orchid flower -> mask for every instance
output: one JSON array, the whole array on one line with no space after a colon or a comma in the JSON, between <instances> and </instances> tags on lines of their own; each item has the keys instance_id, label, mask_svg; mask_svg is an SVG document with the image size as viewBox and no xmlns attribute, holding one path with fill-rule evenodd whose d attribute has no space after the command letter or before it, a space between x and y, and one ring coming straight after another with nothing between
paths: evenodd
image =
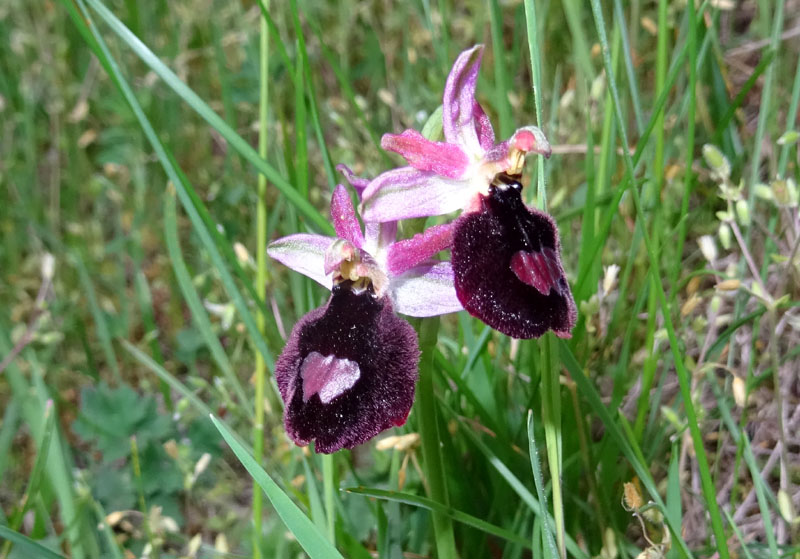
<instances>
[{"instance_id":1,"label":"orchid flower","mask_svg":"<svg viewBox=\"0 0 800 559\"><path fill-rule=\"evenodd\" d=\"M346 188L338 184L332 197L331 215L338 238L309 234L294 234L269 244L268 255L332 290L331 297L325 305L308 313L295 325L275 368L276 379L285 407L284 423L288 436L298 444L304 445L314 440L317 452L328 453L362 444L387 428L404 424L413 402L419 355L416 333L409 323L395 315L395 311L417 317L431 316L462 310L453 285L454 278L449 262L432 261L430 257L450 244L450 228L433 228L411 239L396 242L396 223L368 224L363 233ZM354 177L346 167L341 167L359 194L368 181Z\"/></svg>"},{"instance_id":2,"label":"orchid flower","mask_svg":"<svg viewBox=\"0 0 800 559\"><path fill-rule=\"evenodd\" d=\"M549 157L551 149L542 131L533 125L520 128L507 140L497 144L491 123L474 96L483 48L479 44L458 57L447 79L443 99L443 142L432 142L412 129L398 135L384 134L381 144L384 149L398 152L410 165L380 174L365 187L362 198L362 216L366 222L379 222L445 214L462 209L462 214L452 225L452 261L457 297L466 310L497 330L516 338L539 337L549 329L562 337L570 337L577 317L576 307L561 263L558 232L552 218L539 210L526 207L521 198L521 177L525 155L532 152Z\"/></svg>"}]
</instances>

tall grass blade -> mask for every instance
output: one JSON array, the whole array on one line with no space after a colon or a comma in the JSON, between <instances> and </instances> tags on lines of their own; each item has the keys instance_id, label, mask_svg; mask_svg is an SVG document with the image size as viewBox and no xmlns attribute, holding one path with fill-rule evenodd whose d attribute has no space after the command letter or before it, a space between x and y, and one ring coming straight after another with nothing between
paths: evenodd
<instances>
[{"instance_id":1,"label":"tall grass blade","mask_svg":"<svg viewBox=\"0 0 800 559\"><path fill-rule=\"evenodd\" d=\"M39 559L66 559L64 556L44 546L22 534L12 530L6 526L0 525L0 538L4 539L9 542L15 545L29 557Z\"/></svg>"},{"instance_id":2,"label":"tall grass blade","mask_svg":"<svg viewBox=\"0 0 800 559\"><path fill-rule=\"evenodd\" d=\"M658 275L659 263L655 248L645 227L642 232L650 263L650 273L653 278L670 344L679 381L682 396L700 474L703 493L711 520L712 529L721 559L729 559L730 555L721 515L716 499L716 491L712 479L702 435L692 399L689 373L684 364L671 316L671 312L665 294L661 279ZM624 147L628 145L620 98L613 70L602 11L599 0L592 0L592 9L602 48L605 67L608 77L618 123ZM646 223L642 205L637 188L631 188L638 221ZM623 157L626 165L626 175L631 182L635 174L635 165L630 154L626 150Z\"/></svg>"},{"instance_id":3,"label":"tall grass blade","mask_svg":"<svg viewBox=\"0 0 800 559\"><path fill-rule=\"evenodd\" d=\"M167 248L175 276L185 301L191 312L194 324L198 329L215 362L234 391L244 412L252 419L253 415L251 404L238 377L231 364L220 341L215 333L203 304L195 288L190 274L184 261L178 237L176 203L174 190L169 188L164 196L164 225Z\"/></svg>"},{"instance_id":4,"label":"tall grass blade","mask_svg":"<svg viewBox=\"0 0 800 559\"><path fill-rule=\"evenodd\" d=\"M261 158L252 146L240 136L193 91L183 82L99 0L85 0L101 18L133 51L152 70L180 97L207 122L224 137L226 141L261 173L306 217L323 233L332 234L334 230L327 219L305 198L273 167Z\"/></svg>"},{"instance_id":5,"label":"tall grass blade","mask_svg":"<svg viewBox=\"0 0 800 559\"><path fill-rule=\"evenodd\" d=\"M319 532L311 521L291 500L253 458L251 454L241 445L225 425L212 415L210 415L211 420L238 459L255 481L259 485L275 508L277 513L300 544L312 559L343 559L342 555L332 545L323 534Z\"/></svg>"},{"instance_id":6,"label":"tall grass blade","mask_svg":"<svg viewBox=\"0 0 800 559\"><path fill-rule=\"evenodd\" d=\"M529 444L529 456L535 484L539 501L546 510L547 506L546 492L535 437L535 432L533 411L529 409L527 425ZM559 557L559 550L556 544L550 524L548 516L541 516L544 528L542 531L544 537L543 539L548 556L552 559Z\"/></svg>"},{"instance_id":7,"label":"tall grass blade","mask_svg":"<svg viewBox=\"0 0 800 559\"><path fill-rule=\"evenodd\" d=\"M346 489L346 492L389 501L406 504L446 515L455 521L505 540L522 546L531 549L531 544L530 540L522 537L517 533L491 524L461 511L424 497L408 493L396 491L389 491L375 488L354 487Z\"/></svg>"}]
</instances>

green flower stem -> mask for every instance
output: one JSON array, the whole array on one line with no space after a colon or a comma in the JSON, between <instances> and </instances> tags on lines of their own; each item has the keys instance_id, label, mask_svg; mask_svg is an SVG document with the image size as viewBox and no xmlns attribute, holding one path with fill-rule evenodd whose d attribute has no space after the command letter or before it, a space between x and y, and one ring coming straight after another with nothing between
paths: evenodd
<instances>
[{"instance_id":1,"label":"green flower stem","mask_svg":"<svg viewBox=\"0 0 800 559\"><path fill-rule=\"evenodd\" d=\"M556 541L559 557L566 558L564 516L561 477L562 452L559 366L552 360L559 355L554 346L555 341L551 333L544 337L540 346L544 365L542 373L542 415L544 424L546 449L551 477L553 498L553 516L555 521ZM536 121L539 126L543 126L543 116L541 94L542 71L541 66L540 46L536 41L538 26L534 0L525 0L525 9L528 41L531 64ZM547 206L546 188L544 174L544 158L539 155L537 169L537 200L540 208L546 212ZM544 510L542 516L546 528L545 532L552 538L547 522L546 503L543 490L539 497ZM531 448L531 457L535 475L538 468L538 458L535 454L535 448ZM532 430L528 430L531 436L531 444L535 445ZM537 482L537 489L542 485ZM532 414L528 420L532 422Z\"/></svg>"},{"instance_id":2,"label":"green flower stem","mask_svg":"<svg viewBox=\"0 0 800 559\"><path fill-rule=\"evenodd\" d=\"M139 451L136 436L130 437L131 457L132 467L137 491L139 508L142 515L142 519L145 534L147 540L151 546L151 552L154 559L158 559L159 555L159 549L155 544L153 535L149 520L149 516L144 494L143 483L141 471Z\"/></svg>"},{"instance_id":3,"label":"green flower stem","mask_svg":"<svg viewBox=\"0 0 800 559\"><path fill-rule=\"evenodd\" d=\"M421 350L420 369L420 376L417 388L416 404L423 459L422 469L428 484L430 498L440 504L449 507L449 502L442 458L436 406L433 383L433 358L436 345L439 325L439 319L436 317L423 320L418 323L418 330ZM434 535L439 559L453 559L457 557L451 517L433 510Z\"/></svg>"},{"instance_id":4,"label":"green flower stem","mask_svg":"<svg viewBox=\"0 0 800 559\"><path fill-rule=\"evenodd\" d=\"M336 516L335 505L335 467L333 454L326 454L321 456L322 460L323 475L324 497L327 526L327 535L331 543L335 545L335 520Z\"/></svg>"},{"instance_id":5,"label":"green flower stem","mask_svg":"<svg viewBox=\"0 0 800 559\"><path fill-rule=\"evenodd\" d=\"M677 248L675 252L676 260L681 260L683 253L683 249L687 235L689 203L689 199L692 188L693 174L691 170L694 159L695 143L696 95L697 70L695 63L697 59L697 17L696 8L693 2L687 2L688 18L688 31L687 35L688 51L688 71L689 75L688 84L688 93L689 99L686 138L686 168L684 176L684 190L681 205L681 211L679 215ZM676 285L681 266L674 266L671 281L671 285ZM673 290L673 299L676 295L678 290Z\"/></svg>"},{"instance_id":6,"label":"green flower stem","mask_svg":"<svg viewBox=\"0 0 800 559\"><path fill-rule=\"evenodd\" d=\"M264 301L266 297L266 252L267 220L266 195L267 183L265 175L259 173L257 191L258 195L257 208L256 252L257 266L256 293L260 300ZM262 159L266 159L268 143L267 126L268 102L269 42L269 29L265 19L262 15L260 34L260 89L259 112L259 154ZM260 465L263 457L265 380L266 366L261 352L255 350L255 419L253 431L253 445L255 461ZM253 559L261 559L260 543L263 505L263 493L254 486L252 505L253 530L252 553ZM259 308L256 319L259 332L264 335L267 318ZM267 7L270 0L266 0Z\"/></svg>"},{"instance_id":7,"label":"green flower stem","mask_svg":"<svg viewBox=\"0 0 800 559\"><path fill-rule=\"evenodd\" d=\"M559 373L559 368L553 359L558 353L553 347L555 340L554 336L548 332L540 343L543 367L542 374L542 412L545 434L546 449L552 486L553 515L555 523L556 541L560 558L566 558L564 512L561 479L562 448L561 429L561 407Z\"/></svg>"}]
</instances>

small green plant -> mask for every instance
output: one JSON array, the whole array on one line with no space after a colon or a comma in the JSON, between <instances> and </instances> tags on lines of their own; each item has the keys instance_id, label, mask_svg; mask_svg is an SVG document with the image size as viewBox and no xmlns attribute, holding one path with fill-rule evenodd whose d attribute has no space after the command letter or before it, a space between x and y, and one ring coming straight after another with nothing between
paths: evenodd
<instances>
[{"instance_id":1,"label":"small green plant","mask_svg":"<svg viewBox=\"0 0 800 559\"><path fill-rule=\"evenodd\" d=\"M182 518L177 498L184 487L184 476L175 460L167 454L163 445L179 436L170 418L160 413L153 397L140 395L126 384L113 388L102 382L96 386L84 388L81 393L80 413L71 428L88 445L90 452L82 454L88 462L80 465L87 469L87 477L95 497L108 512L139 508L139 483L147 507L160 506L163 514L180 522ZM141 478L137 481L133 465L131 440L135 436Z\"/></svg>"}]
</instances>

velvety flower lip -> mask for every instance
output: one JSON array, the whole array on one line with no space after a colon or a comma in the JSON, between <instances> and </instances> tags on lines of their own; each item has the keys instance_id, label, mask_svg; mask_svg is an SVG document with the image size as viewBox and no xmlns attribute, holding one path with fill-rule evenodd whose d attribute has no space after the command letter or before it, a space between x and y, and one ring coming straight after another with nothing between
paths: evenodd
<instances>
[{"instance_id":1,"label":"velvety flower lip","mask_svg":"<svg viewBox=\"0 0 800 559\"><path fill-rule=\"evenodd\" d=\"M333 194L331 205L331 217L337 234L337 238L305 233L290 235L270 243L266 252L274 259L314 280L330 290L334 284L333 272L340 269L345 279L368 278L379 297L388 292L394 303L394 309L399 313L417 317L433 316L463 310L454 290L454 279L450 263L431 260L432 256L449 246L452 239L452 225L435 226L410 239L396 241L396 222L381 223L367 222L363 233L347 190L343 185L338 185ZM354 176L345 166L343 171L357 191L365 181Z\"/></svg>"},{"instance_id":2,"label":"velvety flower lip","mask_svg":"<svg viewBox=\"0 0 800 559\"><path fill-rule=\"evenodd\" d=\"M481 210L463 214L456 222L451 254L457 296L469 313L501 332L514 338L536 338L550 330L560 337L569 338L577 318L577 310L560 259L560 243L557 228L549 215L524 205L521 196L522 186L518 177L502 174L494 180L487 196L481 195Z\"/></svg>"},{"instance_id":3,"label":"velvety flower lip","mask_svg":"<svg viewBox=\"0 0 800 559\"><path fill-rule=\"evenodd\" d=\"M388 221L444 214L459 210L474 211L480 208L480 196L486 196L493 177L500 173L517 174L521 171L526 153L538 153L549 157L552 149L542 131L534 126L526 126L516 130L508 140L496 144L492 124L475 98L475 91L483 50L483 45L478 45L460 54L448 77L443 96L443 123L444 142L430 141L414 130L407 130L401 134L385 134L380 142L384 149L398 153L408 161L409 166L391 170L379 175L363 188L362 215L366 221Z\"/></svg>"},{"instance_id":4,"label":"velvety flower lip","mask_svg":"<svg viewBox=\"0 0 800 559\"><path fill-rule=\"evenodd\" d=\"M286 432L296 444L305 445L314 440L316 452L328 453L362 444L387 428L404 424L413 402L420 353L415 331L407 322L396 316L389 297L378 297L370 287L363 288L347 279L334 285L329 301L324 306L310 312L296 324L282 353L276 363L275 371L278 388L285 403L284 420Z\"/></svg>"}]
</instances>

